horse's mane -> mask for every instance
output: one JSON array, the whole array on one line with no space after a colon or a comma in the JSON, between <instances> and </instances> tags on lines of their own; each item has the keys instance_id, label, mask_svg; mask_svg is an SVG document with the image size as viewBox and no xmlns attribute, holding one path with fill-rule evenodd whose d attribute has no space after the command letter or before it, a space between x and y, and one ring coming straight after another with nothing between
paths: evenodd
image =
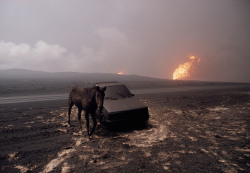
<instances>
[{"instance_id":1,"label":"horse's mane","mask_svg":"<svg viewBox=\"0 0 250 173\"><path fill-rule=\"evenodd\" d=\"M88 92L93 90L97 90L98 87L96 86L92 86L94 87L90 87L84 88L85 92Z\"/></svg>"},{"instance_id":2,"label":"horse's mane","mask_svg":"<svg viewBox=\"0 0 250 173\"><path fill-rule=\"evenodd\" d=\"M89 97L93 97L98 89L98 87L97 86L93 86L93 87L84 88L83 93L85 95Z\"/></svg>"}]
</instances>

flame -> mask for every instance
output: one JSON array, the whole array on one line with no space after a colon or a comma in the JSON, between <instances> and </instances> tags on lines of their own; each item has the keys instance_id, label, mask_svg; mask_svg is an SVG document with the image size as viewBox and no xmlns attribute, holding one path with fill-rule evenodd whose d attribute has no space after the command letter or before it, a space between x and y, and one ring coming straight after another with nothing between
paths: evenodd
<instances>
[{"instance_id":1,"label":"flame","mask_svg":"<svg viewBox=\"0 0 250 173\"><path fill-rule=\"evenodd\" d=\"M119 75L123 75L125 73L122 71L117 73Z\"/></svg>"},{"instance_id":2,"label":"flame","mask_svg":"<svg viewBox=\"0 0 250 173\"><path fill-rule=\"evenodd\" d=\"M196 56L192 56L188 57L188 62L184 63L185 64L180 64L178 68L176 69L175 70L173 74L173 80L184 79L189 78L190 76L190 70L193 66L195 63L199 63L200 62L200 58L199 58Z\"/></svg>"}]
</instances>

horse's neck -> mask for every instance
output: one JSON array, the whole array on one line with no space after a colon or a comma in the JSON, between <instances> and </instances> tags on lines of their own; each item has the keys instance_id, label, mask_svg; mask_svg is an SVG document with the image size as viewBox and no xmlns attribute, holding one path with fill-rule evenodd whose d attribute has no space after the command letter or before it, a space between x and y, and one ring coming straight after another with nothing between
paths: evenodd
<instances>
[{"instance_id":1,"label":"horse's neck","mask_svg":"<svg viewBox=\"0 0 250 173\"><path fill-rule=\"evenodd\" d=\"M88 99L92 101L96 101L95 97L96 93L96 90L92 88L90 89L86 89L85 94L86 94Z\"/></svg>"}]
</instances>

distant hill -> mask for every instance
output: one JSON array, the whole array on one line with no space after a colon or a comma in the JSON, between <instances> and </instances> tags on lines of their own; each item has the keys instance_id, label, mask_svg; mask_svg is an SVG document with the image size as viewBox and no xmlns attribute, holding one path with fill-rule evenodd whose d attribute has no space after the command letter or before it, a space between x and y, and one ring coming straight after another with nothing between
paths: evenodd
<instances>
[{"instance_id":1,"label":"distant hill","mask_svg":"<svg viewBox=\"0 0 250 173\"><path fill-rule=\"evenodd\" d=\"M9 69L7 70L0 70L0 78L39 78L44 77L49 75L51 74L47 72L37 71L28 70L20 69Z\"/></svg>"},{"instance_id":2,"label":"distant hill","mask_svg":"<svg viewBox=\"0 0 250 173\"><path fill-rule=\"evenodd\" d=\"M18 69L11 69L9 70L0 70L0 96L9 96L46 94L63 93L68 93L71 89L73 87L77 85L84 87L92 87L95 83L102 82L106 82L117 81L123 83L130 89L170 88L173 87L188 87L212 85L223 85L234 84L232 83L216 82L194 81L178 81L163 79L154 78L150 77L134 75L121 75L109 73L89 73L67 72L58 72L54 73L48 72L37 71Z\"/></svg>"},{"instance_id":3,"label":"distant hill","mask_svg":"<svg viewBox=\"0 0 250 173\"><path fill-rule=\"evenodd\" d=\"M10 69L8 70L0 70L0 78L3 79L49 79L60 80L64 79L69 80L81 80L86 82L90 82L111 81L125 81L129 80L129 81L133 80L137 80L141 81L150 80L164 80L150 77L134 75L120 75L112 73L90 73L70 72L53 72L55 73L49 72L37 71L21 69Z\"/></svg>"},{"instance_id":4,"label":"distant hill","mask_svg":"<svg viewBox=\"0 0 250 173\"><path fill-rule=\"evenodd\" d=\"M143 76L131 75L121 75L109 73L89 73L67 72L57 72L53 73L49 72L36 71L20 69L11 69L9 70L0 70L0 96L24 95L43 94L65 93L69 92L71 88L77 85L84 87L92 87L95 83L102 82L107 82L116 81L121 82L127 85L130 89L141 88L145 88L157 86L166 86L165 83L171 81L169 80L152 78Z\"/></svg>"}]
</instances>

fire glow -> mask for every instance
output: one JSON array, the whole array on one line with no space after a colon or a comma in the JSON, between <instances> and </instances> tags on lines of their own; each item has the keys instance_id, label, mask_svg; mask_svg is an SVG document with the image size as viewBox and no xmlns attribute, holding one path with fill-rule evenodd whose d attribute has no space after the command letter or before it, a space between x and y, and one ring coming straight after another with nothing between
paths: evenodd
<instances>
[{"instance_id":1,"label":"fire glow","mask_svg":"<svg viewBox=\"0 0 250 173\"><path fill-rule=\"evenodd\" d=\"M121 71L121 72L116 73L119 75L123 75L125 73Z\"/></svg>"},{"instance_id":2,"label":"fire glow","mask_svg":"<svg viewBox=\"0 0 250 173\"><path fill-rule=\"evenodd\" d=\"M173 80L186 79L190 77L190 70L194 65L199 63L200 62L200 58L199 58L196 56L189 56L188 58L188 62L184 63L185 64L180 64L178 68L176 69L175 70L173 74Z\"/></svg>"}]
</instances>

